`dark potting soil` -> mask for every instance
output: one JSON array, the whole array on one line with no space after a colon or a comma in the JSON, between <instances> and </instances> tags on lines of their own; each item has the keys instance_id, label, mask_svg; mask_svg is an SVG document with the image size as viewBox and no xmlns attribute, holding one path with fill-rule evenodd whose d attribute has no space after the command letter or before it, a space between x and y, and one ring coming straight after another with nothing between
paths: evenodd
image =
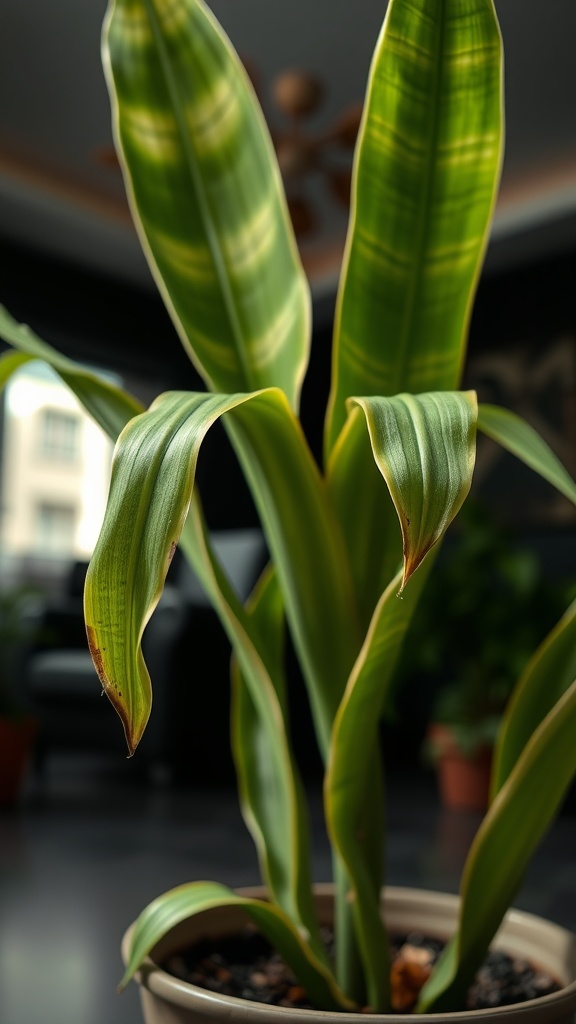
<instances>
[{"instance_id":1,"label":"dark potting soil","mask_svg":"<svg viewBox=\"0 0 576 1024\"><path fill-rule=\"evenodd\" d=\"M167 972L185 981L218 993L270 1004L300 1008L313 1008L304 990L281 958L262 935L250 925L243 932L232 936L202 941L191 948L171 957L162 965ZM554 978L524 960L499 951L490 951L469 992L464 1010L479 1009L518 1003L559 990L560 986ZM415 933L394 939L392 946L392 983L394 1011L408 1013L413 1009L418 992L443 948L442 942ZM331 943L331 933L327 929L324 936L329 950Z\"/></svg>"}]
</instances>

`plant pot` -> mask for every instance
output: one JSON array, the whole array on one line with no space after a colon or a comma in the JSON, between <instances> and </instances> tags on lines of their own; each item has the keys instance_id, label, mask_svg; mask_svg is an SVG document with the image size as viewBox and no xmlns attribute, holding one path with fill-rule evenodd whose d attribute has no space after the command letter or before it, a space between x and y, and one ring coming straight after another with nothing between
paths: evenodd
<instances>
[{"instance_id":1,"label":"plant pot","mask_svg":"<svg viewBox=\"0 0 576 1024\"><path fill-rule=\"evenodd\" d=\"M481 746L471 755L464 753L458 745L450 726L433 722L428 728L428 742L434 754L440 798L443 806L452 809L484 812L488 808L488 803L493 747L487 744Z\"/></svg>"},{"instance_id":2,"label":"plant pot","mask_svg":"<svg viewBox=\"0 0 576 1024\"><path fill-rule=\"evenodd\" d=\"M37 733L38 725L37 720L31 717L17 718L0 717L0 806L7 806L15 804L20 796L25 775L29 762L31 750Z\"/></svg>"},{"instance_id":3,"label":"plant pot","mask_svg":"<svg viewBox=\"0 0 576 1024\"><path fill-rule=\"evenodd\" d=\"M140 988L145 1024L249 1024L316 1024L384 1024L406 1024L406 1014L339 1013L274 1006L210 992L171 976L157 965L166 957L185 948L201 938L235 933L247 921L246 915L238 908L219 908L188 919L172 931L161 941L136 975ZM572 1024L576 1003L576 936L559 926L525 912L511 910L492 945L524 958L553 976L564 986L560 991L518 1004L491 1009L426 1015L433 1024L559 1024ZM389 887L383 891L383 905L389 930L404 933L416 930L445 940L454 932L459 902L458 896L415 889ZM333 887L327 884L315 886L315 898L318 915L322 923L329 923L332 917ZM259 887L239 890L243 894L264 898L265 890ZM126 961L132 925L123 937L122 956Z\"/></svg>"}]
</instances>

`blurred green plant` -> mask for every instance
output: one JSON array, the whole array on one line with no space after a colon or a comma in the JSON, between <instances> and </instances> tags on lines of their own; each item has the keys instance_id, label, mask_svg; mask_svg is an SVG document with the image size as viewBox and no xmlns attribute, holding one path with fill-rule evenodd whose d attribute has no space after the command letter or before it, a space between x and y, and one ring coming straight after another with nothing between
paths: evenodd
<instances>
[{"instance_id":1,"label":"blurred green plant","mask_svg":"<svg viewBox=\"0 0 576 1024\"><path fill-rule=\"evenodd\" d=\"M477 496L469 497L444 544L435 568L433 585L424 591L410 624L396 675L395 696L386 718L399 728L400 720L411 715L409 696L420 692L418 728L427 721L448 724L460 750L471 757L480 746L495 742L505 708L526 663L576 596L576 585L566 578L552 577L539 553L498 518L498 514ZM425 761L434 761L437 752L433 741L424 740Z\"/></svg>"},{"instance_id":2,"label":"blurred green plant","mask_svg":"<svg viewBox=\"0 0 576 1024\"><path fill-rule=\"evenodd\" d=\"M27 583L22 583L0 591L0 716L18 719L26 716L30 713L28 700L24 689L23 674L27 652L39 634L38 607L44 596L41 588Z\"/></svg>"}]
</instances>

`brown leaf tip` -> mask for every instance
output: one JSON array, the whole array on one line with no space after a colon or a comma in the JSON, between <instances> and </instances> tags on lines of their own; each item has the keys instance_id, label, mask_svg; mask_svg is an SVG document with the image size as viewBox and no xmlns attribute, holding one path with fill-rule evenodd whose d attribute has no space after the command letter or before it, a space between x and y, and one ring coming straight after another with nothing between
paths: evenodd
<instances>
[{"instance_id":1,"label":"brown leaf tip","mask_svg":"<svg viewBox=\"0 0 576 1024\"><path fill-rule=\"evenodd\" d=\"M125 735L130 757L134 754L137 744L133 742L131 726L124 701L122 699L122 692L114 681L110 680L106 674L104 667L101 649L97 646L93 627L86 625L89 650L102 688L121 720Z\"/></svg>"}]
</instances>

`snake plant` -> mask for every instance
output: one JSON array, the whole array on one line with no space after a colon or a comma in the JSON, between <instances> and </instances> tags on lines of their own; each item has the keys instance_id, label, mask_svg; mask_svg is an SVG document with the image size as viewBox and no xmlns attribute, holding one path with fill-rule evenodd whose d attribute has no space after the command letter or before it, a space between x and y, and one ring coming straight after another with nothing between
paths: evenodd
<instances>
[{"instance_id":1,"label":"snake plant","mask_svg":"<svg viewBox=\"0 0 576 1024\"><path fill-rule=\"evenodd\" d=\"M425 583L433 588L435 555L471 487L477 430L497 440L575 502L576 485L533 429L505 408L478 405L474 391L459 391L471 312L498 192L503 143L502 42L492 0L390 0L372 60L354 163L350 219L337 297L323 457L315 459L299 418L299 400L313 338L310 297L267 124L244 68L218 21L201 0L111 0L103 29L103 63L111 100L115 140L133 217L151 271L183 345L204 383L203 391L161 393L149 407L64 358L2 310L0 333L11 347L0 364L1 381L28 358L49 362L116 443L106 516L85 584L85 615L89 645L100 682L122 719L130 754L136 750L151 709L151 684L140 647L144 628L156 605L177 544L197 573L232 643L232 738L242 811L254 839L269 900L248 900L216 882L196 881L163 894L143 911L134 934L124 985L163 933L187 916L221 904L242 904L287 960L318 1008L389 1008L388 936L380 912L385 825L379 723L409 621ZM493 800L465 865L458 930L420 995L417 1011L457 1007L519 885L529 856L555 814L576 768L576 609L573 605L527 666L502 727L494 771ZM202 438L220 417L246 478L267 540L269 563L246 606L241 604L213 553L194 480ZM291 741L284 653L287 629L297 654L325 769L325 815L334 858L336 954L329 957L313 910L306 799ZM189 685L197 685L191 645Z\"/></svg>"}]
</instances>

